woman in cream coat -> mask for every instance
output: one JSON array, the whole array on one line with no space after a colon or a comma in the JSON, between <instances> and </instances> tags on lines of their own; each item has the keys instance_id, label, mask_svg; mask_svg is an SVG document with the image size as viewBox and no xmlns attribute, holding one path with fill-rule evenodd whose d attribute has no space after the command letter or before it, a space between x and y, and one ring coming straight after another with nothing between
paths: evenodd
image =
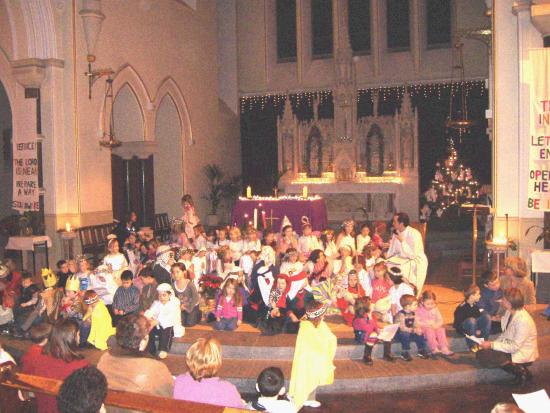
<instances>
[{"instance_id":1,"label":"woman in cream coat","mask_svg":"<svg viewBox=\"0 0 550 413\"><path fill-rule=\"evenodd\" d=\"M522 292L516 288L512 288L505 291L501 304L507 310L501 320L502 334L494 341L486 341L479 344L482 350L477 353L477 358L482 365L489 367L500 367L515 376L514 384L522 385L533 379L527 368L539 357L536 326L533 319L524 307L524 298Z\"/></svg>"}]
</instances>

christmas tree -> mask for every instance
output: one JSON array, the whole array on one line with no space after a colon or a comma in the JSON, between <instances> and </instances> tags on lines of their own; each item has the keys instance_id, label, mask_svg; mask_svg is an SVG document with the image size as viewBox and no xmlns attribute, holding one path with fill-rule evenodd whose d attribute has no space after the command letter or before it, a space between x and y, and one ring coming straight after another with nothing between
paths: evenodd
<instances>
[{"instance_id":1,"label":"christmas tree","mask_svg":"<svg viewBox=\"0 0 550 413\"><path fill-rule=\"evenodd\" d=\"M428 221L433 213L439 218L450 211L457 212L461 204L468 203L474 203L479 199L480 193L480 185L474 178L470 167L465 167L459 160L458 153L453 142L450 138L448 146L448 155L446 159L442 161L438 161L435 166L435 174L430 186L424 193L421 203L422 207L420 213L421 221Z\"/></svg>"}]
</instances>

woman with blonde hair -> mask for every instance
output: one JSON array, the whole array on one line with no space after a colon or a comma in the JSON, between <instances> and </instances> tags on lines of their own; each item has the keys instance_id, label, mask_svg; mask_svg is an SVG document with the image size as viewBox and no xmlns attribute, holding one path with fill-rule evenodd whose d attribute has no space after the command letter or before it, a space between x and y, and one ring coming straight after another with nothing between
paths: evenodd
<instances>
[{"instance_id":1,"label":"woman with blonde hair","mask_svg":"<svg viewBox=\"0 0 550 413\"><path fill-rule=\"evenodd\" d=\"M220 342L214 338L200 338L187 350L186 357L186 363L189 369L187 373L178 376L175 381L173 397L176 399L221 406L240 408L244 408L244 404L237 389L232 383L220 379L217 375L222 365L222 355Z\"/></svg>"},{"instance_id":2,"label":"woman with blonde hair","mask_svg":"<svg viewBox=\"0 0 550 413\"><path fill-rule=\"evenodd\" d=\"M500 276L501 285L501 289L505 291L511 288L516 288L520 290L524 298L524 302L527 310L533 310L532 306L536 305L536 296L534 284L528 277L528 268L524 259L516 256L506 257L504 275Z\"/></svg>"}]
</instances>

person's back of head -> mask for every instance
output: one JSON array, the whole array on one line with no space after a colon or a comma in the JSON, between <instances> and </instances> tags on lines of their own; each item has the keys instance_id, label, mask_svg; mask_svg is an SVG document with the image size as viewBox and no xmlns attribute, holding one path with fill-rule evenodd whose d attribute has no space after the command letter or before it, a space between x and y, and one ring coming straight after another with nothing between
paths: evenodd
<instances>
[{"instance_id":1,"label":"person's back of head","mask_svg":"<svg viewBox=\"0 0 550 413\"><path fill-rule=\"evenodd\" d=\"M45 345L52 331L52 324L45 322L44 322L34 325L30 329L30 337L32 342L36 344Z\"/></svg>"},{"instance_id":2,"label":"person's back of head","mask_svg":"<svg viewBox=\"0 0 550 413\"><path fill-rule=\"evenodd\" d=\"M121 277L120 277L122 281L132 281L133 279L133 274L130 270L126 270L122 272Z\"/></svg>"},{"instance_id":3,"label":"person's back of head","mask_svg":"<svg viewBox=\"0 0 550 413\"><path fill-rule=\"evenodd\" d=\"M284 377L283 373L281 369L277 367L270 367L265 369L260 373L258 377L256 386L257 390L262 397L273 397L278 396L284 394L286 390L284 386Z\"/></svg>"},{"instance_id":4,"label":"person's back of head","mask_svg":"<svg viewBox=\"0 0 550 413\"><path fill-rule=\"evenodd\" d=\"M491 411L491 413L525 413L524 411L514 404L512 403L499 403L495 405Z\"/></svg>"},{"instance_id":5,"label":"person's back of head","mask_svg":"<svg viewBox=\"0 0 550 413\"><path fill-rule=\"evenodd\" d=\"M103 373L93 366L88 366L83 368L76 370L64 380L57 397L57 406L60 413L97 413L103 411L103 403L107 395L107 380Z\"/></svg>"}]
</instances>

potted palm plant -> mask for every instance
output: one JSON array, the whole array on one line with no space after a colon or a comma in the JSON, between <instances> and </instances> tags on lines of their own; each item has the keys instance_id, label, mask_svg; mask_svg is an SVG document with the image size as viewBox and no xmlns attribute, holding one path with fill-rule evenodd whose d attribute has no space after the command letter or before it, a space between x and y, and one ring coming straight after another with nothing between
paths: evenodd
<instances>
[{"instance_id":1,"label":"potted palm plant","mask_svg":"<svg viewBox=\"0 0 550 413\"><path fill-rule=\"evenodd\" d=\"M530 227L526 230L525 235L527 236L532 229L537 229L540 231L536 238L535 243L543 241L543 249L550 249L550 212L544 212L544 223L542 227L539 225L534 225Z\"/></svg>"},{"instance_id":2,"label":"potted palm plant","mask_svg":"<svg viewBox=\"0 0 550 413\"><path fill-rule=\"evenodd\" d=\"M221 204L224 199L233 199L240 191L240 177L234 176L228 179L225 179L225 174L217 164L208 164L202 169L208 181L209 192L202 197L210 203L210 213L208 214L206 222L208 226L214 226L219 224L218 210Z\"/></svg>"}]
</instances>

